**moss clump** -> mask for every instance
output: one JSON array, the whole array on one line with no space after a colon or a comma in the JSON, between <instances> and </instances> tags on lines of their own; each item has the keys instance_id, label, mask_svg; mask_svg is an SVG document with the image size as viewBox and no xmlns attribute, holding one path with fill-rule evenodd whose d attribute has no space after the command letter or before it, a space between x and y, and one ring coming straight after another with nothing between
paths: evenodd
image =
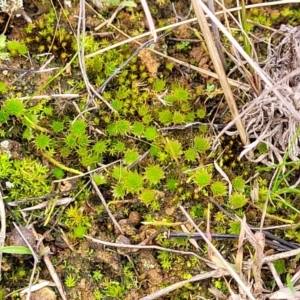
<instances>
[{"instance_id":1,"label":"moss clump","mask_svg":"<svg viewBox=\"0 0 300 300\"><path fill-rule=\"evenodd\" d=\"M56 14L52 8L49 13L42 15L37 21L33 23L29 23L24 29L25 36L24 40L29 49L31 53L44 53L49 52L53 54L58 58L64 61L73 56L77 48L75 39L71 29L65 19L64 14L60 22L67 24L64 26L57 26Z\"/></svg>"}]
</instances>

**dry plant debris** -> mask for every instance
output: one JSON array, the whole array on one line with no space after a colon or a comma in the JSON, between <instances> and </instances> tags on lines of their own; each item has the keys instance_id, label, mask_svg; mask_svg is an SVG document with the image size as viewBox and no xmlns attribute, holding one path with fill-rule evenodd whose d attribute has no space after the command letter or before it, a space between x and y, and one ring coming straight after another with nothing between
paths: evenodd
<instances>
[{"instance_id":1,"label":"dry plant debris","mask_svg":"<svg viewBox=\"0 0 300 300\"><path fill-rule=\"evenodd\" d=\"M256 161L262 161L266 163L273 163L277 160L281 161L284 154L288 152L290 159L295 160L299 158L300 151L299 144L300 139L298 130L300 123L300 119L291 113L288 107L286 107L273 91L275 90L279 91L290 105L298 112L300 107L300 84L299 82L300 76L297 71L300 66L300 27L293 27L289 25L282 25L279 30L272 34L268 46L268 55L263 69L266 73L274 85L273 88L266 88L264 97L258 101L254 98L255 104L242 118L250 138L254 142L246 148L252 149L260 143L265 143L269 149L268 153L260 156ZM244 107L244 111L253 104L250 100ZM297 74L292 76L293 72Z\"/></svg>"},{"instance_id":2,"label":"dry plant debris","mask_svg":"<svg viewBox=\"0 0 300 300\"><path fill-rule=\"evenodd\" d=\"M158 30L146 28L143 8L137 0L134 8L112 6L93 1L98 10L93 10L88 1L74 1L68 9L56 2L46 13L36 0L25 0L24 9L33 19L33 23L14 27L14 34L2 35L3 53L10 54L10 62L0 60L2 68L8 75L0 81L0 133L3 138L0 144L0 169L4 200L0 198L1 230L0 243L17 246L24 241L10 226L16 217L22 225L32 222L37 233L32 239L35 264L23 257L3 254L2 273L12 292L22 288L22 294L6 297L43 297L35 291L45 286L54 286L62 299L144 299L248 299L290 299L298 294L299 273L296 268L297 260L285 265L292 279L283 283L275 267L275 261L298 255L297 233L293 233L290 241L286 241L284 233L253 229L261 220L262 201L259 196L266 184L261 189L263 178L259 178L258 198L250 202L251 182L255 167L246 160L237 160L243 143L236 137L225 136L216 152L210 150L216 136L232 118L224 97L225 84L221 86L218 77L231 77L223 72L213 73L219 63L212 64L211 53L193 19L189 19L191 10L189 1L149 0L148 4ZM261 99L243 118L244 125L254 142L247 150L261 142L269 146L270 151L259 159L279 160L287 150L292 158L298 157L297 142L293 142L299 120L276 99L275 89L287 97L287 101L297 111L300 91L294 69L300 66L298 28L285 25L273 35L269 43L269 53L264 70L275 87L262 92ZM242 81L236 72L226 83L229 92L234 91L231 105L250 92L251 85ZM288 206L282 218L267 220L270 226L285 218L296 223L299 217L291 214ZM172 238L164 235L169 229L176 234L182 229L189 239ZM214 239L217 231L222 236L239 238L235 241ZM189 238L197 231L206 243ZM241 48L241 35L230 36ZM35 276L45 281L34 284ZM236 62L228 58L228 63L235 67ZM207 218L206 236L202 231ZM281 252L272 256L266 251ZM156 43L148 39L157 35ZM248 223L240 217L246 213ZM10 238L4 231L11 229ZM16 17L10 20L16 26ZM280 215L283 209L272 213ZM228 42L223 43L229 52ZM110 0L121 5L120 0Z\"/></svg>"}]
</instances>

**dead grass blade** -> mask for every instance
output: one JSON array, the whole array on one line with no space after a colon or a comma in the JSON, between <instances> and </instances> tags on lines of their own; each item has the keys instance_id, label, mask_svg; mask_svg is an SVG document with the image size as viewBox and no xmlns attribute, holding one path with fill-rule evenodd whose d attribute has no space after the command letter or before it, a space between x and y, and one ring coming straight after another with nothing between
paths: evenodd
<instances>
[{"instance_id":1,"label":"dead grass blade","mask_svg":"<svg viewBox=\"0 0 300 300\"><path fill-rule=\"evenodd\" d=\"M149 26L150 31L153 37L155 43L157 40L157 34L155 28L153 19L146 0L141 0L141 3Z\"/></svg>"},{"instance_id":2,"label":"dead grass blade","mask_svg":"<svg viewBox=\"0 0 300 300\"><path fill-rule=\"evenodd\" d=\"M280 290L273 293L269 295L268 294L268 299L273 300L299 300L300 298L300 294L299 289L300 291L300 286L297 286L293 288L297 291L294 293L293 294L289 287L287 287L280 289Z\"/></svg>"},{"instance_id":3,"label":"dead grass blade","mask_svg":"<svg viewBox=\"0 0 300 300\"><path fill-rule=\"evenodd\" d=\"M120 226L114 217L109 208L101 192L98 187L93 178L93 175L90 175L90 177L92 184L94 188L94 189L99 197L104 207L112 221L118 230L124 235L124 233L121 228ZM88 170L90 171L89 168Z\"/></svg>"},{"instance_id":4,"label":"dead grass blade","mask_svg":"<svg viewBox=\"0 0 300 300\"><path fill-rule=\"evenodd\" d=\"M215 23L211 22L210 22L215 43L216 48L218 52L218 54L222 63L222 65L225 71L227 71L227 66L224 54L222 50L222 43L221 43L219 31ZM207 1L208 7L215 16L215 11L214 2L213 0L209 0Z\"/></svg>"},{"instance_id":5,"label":"dead grass blade","mask_svg":"<svg viewBox=\"0 0 300 300\"><path fill-rule=\"evenodd\" d=\"M207 238L203 232L202 232L191 218L184 208L181 205L180 208L183 213L188 220L202 237L202 238L209 246L212 250L215 256L215 257L218 261L218 265L222 264L223 268L228 271L232 278L236 281L238 285L251 300L256 300L247 286L238 274L234 270L232 265L231 265L223 258L221 254L215 247Z\"/></svg>"},{"instance_id":6,"label":"dead grass blade","mask_svg":"<svg viewBox=\"0 0 300 300\"><path fill-rule=\"evenodd\" d=\"M220 58L213 38L208 24L204 13L202 9L203 3L201 0L192 0L193 5L200 27L208 48L210 56L214 65L217 74L219 79L229 108L234 119L239 113L231 90L228 82L226 74L222 66L222 62ZM248 138L246 132L240 119L236 120L236 126L238 130L239 134L244 145L248 144ZM199 3L202 3L201 8Z\"/></svg>"},{"instance_id":7,"label":"dead grass blade","mask_svg":"<svg viewBox=\"0 0 300 300\"><path fill-rule=\"evenodd\" d=\"M236 217L240 222L242 226L245 231L247 238L254 248L255 252L252 259L252 273L254 277L255 282L254 287L254 295L257 296L261 295L263 290L263 286L262 285L263 281L261 277L261 271L263 263L264 252L265 240L264 234L261 232L257 232L253 233L248 225L247 225L245 217L241 220L237 215Z\"/></svg>"},{"instance_id":8,"label":"dead grass blade","mask_svg":"<svg viewBox=\"0 0 300 300\"><path fill-rule=\"evenodd\" d=\"M294 256L296 256L300 254L300 248L297 249L288 251L281 253L276 254L268 256L265 256L262 260L262 264L274 261L281 259L288 258Z\"/></svg>"},{"instance_id":9,"label":"dead grass blade","mask_svg":"<svg viewBox=\"0 0 300 300\"><path fill-rule=\"evenodd\" d=\"M280 290L281 289L284 287L284 286L279 275L278 274L273 263L272 262L268 262L270 263L267 263L270 270L276 283Z\"/></svg>"},{"instance_id":10,"label":"dead grass blade","mask_svg":"<svg viewBox=\"0 0 300 300\"><path fill-rule=\"evenodd\" d=\"M39 244L39 248L41 253L43 253L43 259L48 270L51 276L60 295L60 296L63 300L67 300L66 295L64 291L64 289L60 279L50 259L48 254L49 252L48 247L45 247L40 237L37 233L33 227L32 226L31 230L34 235L36 239L41 241ZM27 298L29 294L30 296L30 288L29 286L29 291L27 295ZM34 276L34 269L32 273Z\"/></svg>"},{"instance_id":11,"label":"dead grass blade","mask_svg":"<svg viewBox=\"0 0 300 300\"><path fill-rule=\"evenodd\" d=\"M159 250L161 251L165 251L178 254L185 255L191 255L196 257L202 261L208 264L212 263L211 262L193 252L187 251L181 251L168 248L166 248L154 245L148 246L143 243L143 242L137 245L131 245L116 243L109 242L93 238L86 235L84 235L84 237L89 239L96 243L98 243L107 246L121 248L131 248L135 250L132 252L136 252L136 249L146 250L153 249Z\"/></svg>"}]
</instances>

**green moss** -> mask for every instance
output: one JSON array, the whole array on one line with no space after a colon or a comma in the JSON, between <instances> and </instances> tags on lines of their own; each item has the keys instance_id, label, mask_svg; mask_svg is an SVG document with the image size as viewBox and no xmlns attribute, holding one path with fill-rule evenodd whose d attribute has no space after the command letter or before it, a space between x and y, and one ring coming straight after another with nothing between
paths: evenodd
<instances>
[{"instance_id":1,"label":"green moss","mask_svg":"<svg viewBox=\"0 0 300 300\"><path fill-rule=\"evenodd\" d=\"M231 206L233 209L237 209L242 207L247 203L247 199L246 199L245 195L237 193L235 193L230 196L230 202Z\"/></svg>"},{"instance_id":2,"label":"green moss","mask_svg":"<svg viewBox=\"0 0 300 300\"><path fill-rule=\"evenodd\" d=\"M154 202L156 197L155 192L153 190L149 189L144 189L140 195L139 198L144 204L148 205Z\"/></svg>"},{"instance_id":3,"label":"green moss","mask_svg":"<svg viewBox=\"0 0 300 300\"><path fill-rule=\"evenodd\" d=\"M243 192L245 188L246 183L244 179L240 176L236 177L232 180L232 185L235 190L239 192Z\"/></svg>"},{"instance_id":4,"label":"green moss","mask_svg":"<svg viewBox=\"0 0 300 300\"><path fill-rule=\"evenodd\" d=\"M200 136L196 136L194 139L194 149L200 153L204 153L208 150L210 149L210 142L207 138Z\"/></svg>"},{"instance_id":5,"label":"green moss","mask_svg":"<svg viewBox=\"0 0 300 300\"><path fill-rule=\"evenodd\" d=\"M184 151L184 153L185 157L188 162L195 162L197 158L197 152L194 150L196 149L190 148Z\"/></svg>"},{"instance_id":6,"label":"green moss","mask_svg":"<svg viewBox=\"0 0 300 300\"><path fill-rule=\"evenodd\" d=\"M135 171L134 172L128 171L126 175L126 177L122 178L123 185L127 193L137 193L141 191L143 187L144 181L144 180L143 176L139 174Z\"/></svg>"},{"instance_id":7,"label":"green moss","mask_svg":"<svg viewBox=\"0 0 300 300\"><path fill-rule=\"evenodd\" d=\"M214 197L219 197L224 196L226 195L228 191L227 192L227 187L224 183L219 181L216 181L211 184L210 188L212 192Z\"/></svg>"},{"instance_id":8,"label":"green moss","mask_svg":"<svg viewBox=\"0 0 300 300\"><path fill-rule=\"evenodd\" d=\"M161 92L165 89L166 85L166 81L165 81L161 79L157 79L153 84L153 89L157 92Z\"/></svg>"},{"instance_id":9,"label":"green moss","mask_svg":"<svg viewBox=\"0 0 300 300\"><path fill-rule=\"evenodd\" d=\"M50 183L47 178L48 178L49 169L37 161L29 158L24 158L21 160L11 160L5 153L0 156L0 166L1 171L0 174L0 178L5 179L6 184L10 186L8 197L9 201L17 199L22 199L28 197L35 197L47 194L50 190Z\"/></svg>"},{"instance_id":10,"label":"green moss","mask_svg":"<svg viewBox=\"0 0 300 300\"><path fill-rule=\"evenodd\" d=\"M192 177L193 182L201 189L207 186L211 183L212 178L212 174L205 168L199 168L199 169L195 171Z\"/></svg>"},{"instance_id":11,"label":"green moss","mask_svg":"<svg viewBox=\"0 0 300 300\"><path fill-rule=\"evenodd\" d=\"M165 176L164 172L160 166L158 165L149 165L149 166L145 168L145 174L144 174L146 179L150 184L151 185L155 185L159 183Z\"/></svg>"},{"instance_id":12,"label":"green moss","mask_svg":"<svg viewBox=\"0 0 300 300\"><path fill-rule=\"evenodd\" d=\"M71 288L75 286L77 282L77 278L73 275L72 274L68 274L64 282L66 287L69 288Z\"/></svg>"}]
</instances>

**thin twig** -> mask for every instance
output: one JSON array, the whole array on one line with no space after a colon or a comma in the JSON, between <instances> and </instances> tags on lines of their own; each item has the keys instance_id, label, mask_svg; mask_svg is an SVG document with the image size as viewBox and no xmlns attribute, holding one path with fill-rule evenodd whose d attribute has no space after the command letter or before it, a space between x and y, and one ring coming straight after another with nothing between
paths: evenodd
<instances>
[{"instance_id":1,"label":"thin twig","mask_svg":"<svg viewBox=\"0 0 300 300\"><path fill-rule=\"evenodd\" d=\"M282 259L287 258L294 256L296 256L300 254L300 248L296 248L298 249L288 251L281 253L276 254L268 256L265 256L262 260L263 265L265 263L266 263Z\"/></svg>"},{"instance_id":2,"label":"thin twig","mask_svg":"<svg viewBox=\"0 0 300 300\"><path fill-rule=\"evenodd\" d=\"M94 180L92 175L90 175L91 182L102 203L109 216L116 227L123 235L124 233L120 226L111 212L102 194ZM90 171L89 168L88 170Z\"/></svg>"},{"instance_id":3,"label":"thin twig","mask_svg":"<svg viewBox=\"0 0 300 300\"><path fill-rule=\"evenodd\" d=\"M107 246L119 248L128 248L137 249L144 250L142 249L148 250L155 249L161 251L167 251L167 252L179 254L184 255L189 255L197 257L197 258L206 263L211 265L213 263L209 261L193 252L187 251L183 251L166 248L154 245L149 246L143 245L131 245L115 243L105 241L93 238L86 235L83 236L93 241L94 242Z\"/></svg>"},{"instance_id":4,"label":"thin twig","mask_svg":"<svg viewBox=\"0 0 300 300\"><path fill-rule=\"evenodd\" d=\"M39 244L40 252L41 253L43 253L43 259L50 274L62 299L65 300L67 300L61 281L50 259L48 254L49 252L49 250L47 246L46 248L43 244L42 239ZM39 240L40 239L37 233L33 227L32 226L31 230L37 240ZM28 292L27 297L29 294Z\"/></svg>"},{"instance_id":5,"label":"thin twig","mask_svg":"<svg viewBox=\"0 0 300 300\"><path fill-rule=\"evenodd\" d=\"M26 300L30 300L31 292L31 287L33 283L35 272L37 265L39 262L39 258L38 256L33 249L31 244L28 241L19 228L14 222L13 224L14 226L23 240L26 244L28 248L29 248L34 259L34 263L33 268L30 279L29 283L28 292L26 298Z\"/></svg>"},{"instance_id":6,"label":"thin twig","mask_svg":"<svg viewBox=\"0 0 300 300\"><path fill-rule=\"evenodd\" d=\"M86 36L85 30L86 26L85 23L86 19L85 8L85 2L84 0L80 0L80 8L77 27L77 48L79 49L78 58L80 68L83 80L84 80L85 84L89 97L93 96L91 91L90 88L89 80L87 75L85 67L84 54L84 47L80 46L85 42L85 34Z\"/></svg>"}]
</instances>

